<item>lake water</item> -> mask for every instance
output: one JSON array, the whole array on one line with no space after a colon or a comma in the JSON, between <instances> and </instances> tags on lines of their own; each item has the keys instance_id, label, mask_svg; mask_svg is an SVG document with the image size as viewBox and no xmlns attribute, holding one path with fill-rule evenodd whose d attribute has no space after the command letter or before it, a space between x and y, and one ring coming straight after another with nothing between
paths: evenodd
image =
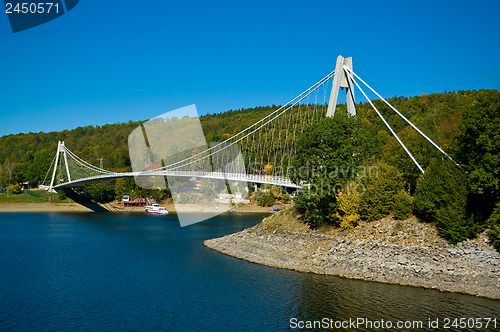
<instances>
[{"instance_id":1,"label":"lake water","mask_svg":"<svg viewBox=\"0 0 500 332\"><path fill-rule=\"evenodd\" d=\"M319 320L326 318L336 321L365 318L373 322L382 320L394 322L412 320L421 321L426 328L429 320L438 320L442 328L446 318L497 318L497 330L500 326L500 301L418 288L343 279L338 277L316 275L261 266L220 254L204 247L203 240L238 231L258 223L263 215L227 215L181 229L174 215L162 216L131 214L58 214L0 213L0 330L45 331L78 330L133 330L263 331L290 330L290 320ZM395 327L387 330L403 330Z\"/></svg>"}]
</instances>

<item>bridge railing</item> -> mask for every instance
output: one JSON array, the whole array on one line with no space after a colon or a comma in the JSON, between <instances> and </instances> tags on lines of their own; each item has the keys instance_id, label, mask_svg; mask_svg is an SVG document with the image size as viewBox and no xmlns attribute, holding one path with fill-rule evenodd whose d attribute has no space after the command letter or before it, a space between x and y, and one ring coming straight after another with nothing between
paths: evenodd
<instances>
[{"instance_id":1,"label":"bridge railing","mask_svg":"<svg viewBox=\"0 0 500 332\"><path fill-rule=\"evenodd\" d=\"M182 171L167 171L148 171L138 172L116 173L97 175L76 180L64 183L54 186L55 188L74 187L101 180L129 177L161 176L188 177L214 179L245 182L269 184L294 188L301 188L301 186L295 184L287 177L256 174L235 173L215 172Z\"/></svg>"}]
</instances>

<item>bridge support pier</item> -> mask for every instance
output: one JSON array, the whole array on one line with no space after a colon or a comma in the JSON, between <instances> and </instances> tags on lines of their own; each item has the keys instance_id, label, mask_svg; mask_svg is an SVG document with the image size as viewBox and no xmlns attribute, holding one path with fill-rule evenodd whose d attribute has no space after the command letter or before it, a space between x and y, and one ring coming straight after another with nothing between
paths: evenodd
<instances>
[{"instance_id":1,"label":"bridge support pier","mask_svg":"<svg viewBox=\"0 0 500 332\"><path fill-rule=\"evenodd\" d=\"M354 92L354 88L352 80L347 74L344 68L344 65L352 70L352 57L345 58L340 55L337 58L337 59L334 77L333 81L332 88L327 111L327 117L333 117L335 113L339 91L342 87L346 89L346 99L348 114L351 116L355 116L356 114Z\"/></svg>"}]
</instances>

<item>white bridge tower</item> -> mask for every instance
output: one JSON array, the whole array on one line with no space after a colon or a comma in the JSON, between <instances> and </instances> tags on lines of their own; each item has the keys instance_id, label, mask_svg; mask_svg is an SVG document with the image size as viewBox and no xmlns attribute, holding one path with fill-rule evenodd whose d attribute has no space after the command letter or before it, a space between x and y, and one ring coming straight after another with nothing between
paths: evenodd
<instances>
[{"instance_id":1,"label":"white bridge tower","mask_svg":"<svg viewBox=\"0 0 500 332\"><path fill-rule=\"evenodd\" d=\"M344 66L348 68L352 71L352 57L345 58L340 55L337 58L337 59L333 83L326 116L329 117L333 117L335 113L339 91L341 88L346 90L346 95L347 111L350 116L355 116L356 114L354 92L353 81L344 68Z\"/></svg>"},{"instance_id":2,"label":"white bridge tower","mask_svg":"<svg viewBox=\"0 0 500 332\"><path fill-rule=\"evenodd\" d=\"M69 170L67 158L65 144L64 146L64 141L58 141L58 145L56 155L56 160L55 160L53 173L48 191L49 193L52 192L56 175L57 169L59 162L60 154L63 154L63 159L60 161L64 160L65 167L68 179L68 181L71 181L71 176Z\"/></svg>"}]
</instances>

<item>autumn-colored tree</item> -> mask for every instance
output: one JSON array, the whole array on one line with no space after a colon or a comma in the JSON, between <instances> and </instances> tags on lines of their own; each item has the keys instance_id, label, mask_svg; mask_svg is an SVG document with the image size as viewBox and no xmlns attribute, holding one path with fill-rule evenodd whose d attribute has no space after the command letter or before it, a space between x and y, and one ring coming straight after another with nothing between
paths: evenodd
<instances>
[{"instance_id":1,"label":"autumn-colored tree","mask_svg":"<svg viewBox=\"0 0 500 332\"><path fill-rule=\"evenodd\" d=\"M338 208L337 217L339 220L339 224L342 228L349 229L353 229L357 224L360 219L359 210L361 199L361 193L357 192L357 181L351 181L348 186L348 189L343 192L339 192L337 197L338 203Z\"/></svg>"}]
</instances>

